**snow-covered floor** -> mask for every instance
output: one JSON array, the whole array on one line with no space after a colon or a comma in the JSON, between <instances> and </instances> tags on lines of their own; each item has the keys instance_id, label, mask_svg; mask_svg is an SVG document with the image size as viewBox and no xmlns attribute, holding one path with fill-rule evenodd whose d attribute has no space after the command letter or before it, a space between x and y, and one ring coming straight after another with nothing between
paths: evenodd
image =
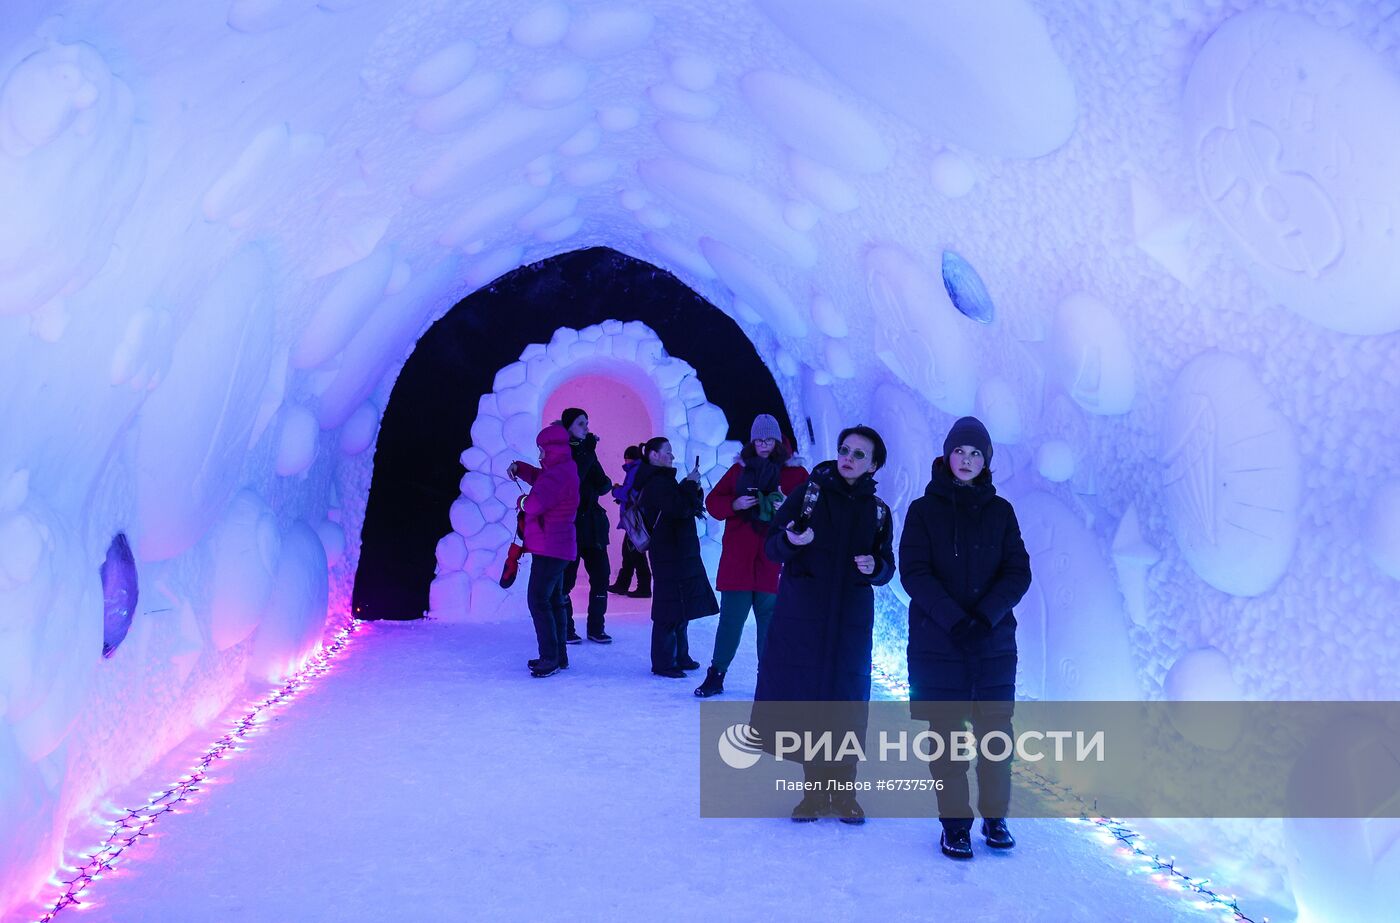
<instances>
[{"instance_id":1,"label":"snow-covered floor","mask_svg":"<svg viewBox=\"0 0 1400 923\"><path fill-rule=\"evenodd\" d=\"M698 817L697 674L682 682L648 674L646 602L614 599L611 647L585 643L570 649L572 669L544 680L526 674L534 637L527 617L499 624L375 623L362 632L335 669L289 706L237 758L218 765L214 784L185 813L164 819L118 871L96 884L89 908L59 916L82 921L388 921L590 919L953 919L969 921L1219 920L1221 915L1193 910L1188 899L1125 872L1121 860L1076 825L1058 820L1013 820L1018 847L996 855L975 838L976 859L957 864L938 853L935 821L875 820L855 829L828 819L809 826L774 820L717 820ZM213 728L143 778L135 791L153 791L181 773L218 732ZM755 667L751 623L727 684L730 697L751 697ZM707 663L716 618L692 625L692 654Z\"/></svg>"}]
</instances>

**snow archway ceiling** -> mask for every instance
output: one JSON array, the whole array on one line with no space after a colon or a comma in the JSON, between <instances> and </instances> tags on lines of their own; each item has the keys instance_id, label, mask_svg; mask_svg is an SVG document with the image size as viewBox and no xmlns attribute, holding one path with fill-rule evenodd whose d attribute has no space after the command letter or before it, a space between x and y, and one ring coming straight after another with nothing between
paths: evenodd
<instances>
[{"instance_id":1,"label":"snow archway ceiling","mask_svg":"<svg viewBox=\"0 0 1400 923\"><path fill-rule=\"evenodd\" d=\"M522 263L601 243L667 268L738 319L775 370L795 420L808 416L826 444L841 422L869 419L935 440L954 415L976 410L994 430L1002 484L1075 532L1056 574L1112 560L1140 693L1183 697L1228 687L1256 697L1395 697L1400 665L1400 493L1397 216L1400 212L1400 19L1388 4L1329 0L918 4L895 0L400 2L269 0L146 5L10 0L0 31L0 677L0 893L22 897L48 874L70 822L239 694L245 676L283 672L308 649L307 612L345 609L381 407L416 335L464 294ZM117 532L131 536L141 601L119 651L102 662L100 563ZM1382 906L1381 853L1341 865L1340 850L1294 850L1309 907L1327 917L1328 883ZM979 323L956 312L938 272L947 251L983 281L994 307ZM1216 834L1266 867L1283 868L1282 832ZM901 460L910 492L937 446L913 444ZM1062 662L1038 667L1044 688L1073 686Z\"/></svg>"}]
</instances>

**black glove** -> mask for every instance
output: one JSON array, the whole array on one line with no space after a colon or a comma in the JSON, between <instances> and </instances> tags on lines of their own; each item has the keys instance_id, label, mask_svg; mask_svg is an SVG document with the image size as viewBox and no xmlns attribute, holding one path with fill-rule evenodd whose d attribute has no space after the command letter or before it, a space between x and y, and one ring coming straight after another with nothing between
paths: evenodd
<instances>
[{"instance_id":1,"label":"black glove","mask_svg":"<svg viewBox=\"0 0 1400 923\"><path fill-rule=\"evenodd\" d=\"M974 613L967 616L954 625L950 631L950 635L954 642L960 646L968 646L978 643L986 638L991 632L992 627L989 621L979 613Z\"/></svg>"}]
</instances>

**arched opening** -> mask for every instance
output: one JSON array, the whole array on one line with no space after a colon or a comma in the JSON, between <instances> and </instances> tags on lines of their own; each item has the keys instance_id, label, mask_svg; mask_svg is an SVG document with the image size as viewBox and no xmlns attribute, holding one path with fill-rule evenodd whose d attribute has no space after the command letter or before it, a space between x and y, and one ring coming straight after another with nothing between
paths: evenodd
<instances>
[{"instance_id":1,"label":"arched opening","mask_svg":"<svg viewBox=\"0 0 1400 923\"><path fill-rule=\"evenodd\" d=\"M517 460L532 462L538 452L535 440L543 422L559 419L571 399L593 413L592 430L605 457L610 445L619 478L625 440L614 424L640 442L654 435L666 435L679 458L697 466L710 484L718 481L741 446L728 438L730 425L725 411L709 401L695 367L667 353L657 334L643 322L610 320L581 329L558 327L548 343L532 343L493 376L493 391L480 397L471 431L472 444L459 455L465 472L459 484L461 494L448 510L452 528L435 546L436 572L429 595L430 615L451 621L492 619L505 607L517 606L520 598L500 588L499 579L517 523L516 511L524 486L508 478L509 466ZM700 550L712 570L718 565L720 523L709 520ZM624 403L615 407L593 406L593 399L624 398ZM533 559L527 554L522 565L528 569Z\"/></svg>"},{"instance_id":2,"label":"arched opening","mask_svg":"<svg viewBox=\"0 0 1400 923\"><path fill-rule=\"evenodd\" d=\"M459 495L463 450L473 445L471 434L481 396L492 392L497 371L513 363L531 343L548 343L559 328L583 328L609 320L640 321L656 333L667 353L689 364L705 386L707 398L725 412L732 440L746 438L748 422L759 412L774 413L789 438L793 436L782 394L755 347L732 319L664 270L604 247L567 253L514 270L462 300L422 335L399 375L385 410L378 438L353 595L354 612L361 619L415 619L429 609L429 588L434 578L436 541L453 529L447 512Z\"/></svg>"},{"instance_id":3,"label":"arched opening","mask_svg":"<svg viewBox=\"0 0 1400 923\"><path fill-rule=\"evenodd\" d=\"M566 407L579 407L588 410L592 430L607 437L600 445L599 460L615 485L621 482L624 476L622 453L626 446L638 444L661 431L664 423L654 387L646 394L646 389L634 387L624 376L597 371L580 374L554 389L545 402L544 421L557 419ZM621 563L621 536L615 534L608 548L612 571L615 575ZM603 507L608 514L611 531L616 534L617 506L604 498Z\"/></svg>"}]
</instances>

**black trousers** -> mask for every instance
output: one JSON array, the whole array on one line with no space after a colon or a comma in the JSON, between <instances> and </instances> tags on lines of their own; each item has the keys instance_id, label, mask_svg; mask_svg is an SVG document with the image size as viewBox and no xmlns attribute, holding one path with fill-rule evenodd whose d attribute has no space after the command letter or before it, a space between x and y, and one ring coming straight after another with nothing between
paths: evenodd
<instances>
[{"instance_id":1,"label":"black trousers","mask_svg":"<svg viewBox=\"0 0 1400 923\"><path fill-rule=\"evenodd\" d=\"M649 594L651 586L651 573L649 561L645 552L638 551L628 538L624 535L622 549L622 563L614 586L619 590L625 592L630 586L634 572L637 578L637 592Z\"/></svg>"},{"instance_id":2,"label":"black trousers","mask_svg":"<svg viewBox=\"0 0 1400 923\"><path fill-rule=\"evenodd\" d=\"M679 663L690 659L688 643L688 620L675 623L662 623L653 621L652 625L651 644L651 662L653 670L667 670L675 668Z\"/></svg>"},{"instance_id":3,"label":"black trousers","mask_svg":"<svg viewBox=\"0 0 1400 923\"><path fill-rule=\"evenodd\" d=\"M587 632L592 635L604 632L610 572L610 564L606 547L580 547L578 558L568 564L564 572L564 592L567 615L567 627L570 634L577 634L570 594L576 583L581 560L589 580L589 594L587 612Z\"/></svg>"},{"instance_id":4,"label":"black trousers","mask_svg":"<svg viewBox=\"0 0 1400 923\"><path fill-rule=\"evenodd\" d=\"M562 576L568 562L564 559L532 554L527 592L527 601L536 633L540 659L561 664L567 664L566 627Z\"/></svg>"},{"instance_id":5,"label":"black trousers","mask_svg":"<svg viewBox=\"0 0 1400 923\"><path fill-rule=\"evenodd\" d=\"M951 733L965 731L969 721L979 755L975 758L978 789L978 814L984 818L1005 818L1009 808L1011 785L1011 759L989 760L980 757L981 743L988 734L1000 731L1013 740L1012 719L1015 695L1015 683L1004 685L983 685L980 681L982 675L1015 676L1016 653L995 655L968 654L960 661L947 661L934 696L928 728L946 742L941 757L929 764L931 776L944 782L937 796L941 823L946 830L970 830L972 823L967 761L951 759ZM999 754L1004 747L998 743L992 751Z\"/></svg>"}]
</instances>

